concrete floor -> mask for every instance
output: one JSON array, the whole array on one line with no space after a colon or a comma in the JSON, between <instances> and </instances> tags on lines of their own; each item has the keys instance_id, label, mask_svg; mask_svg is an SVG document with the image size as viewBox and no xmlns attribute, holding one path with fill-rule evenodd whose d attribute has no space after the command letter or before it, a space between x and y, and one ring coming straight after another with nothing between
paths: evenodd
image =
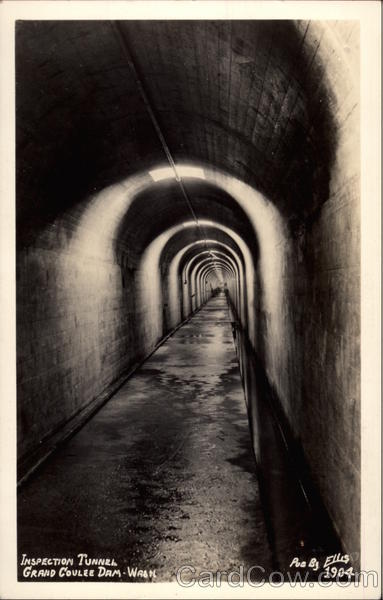
<instances>
[{"instance_id":1,"label":"concrete floor","mask_svg":"<svg viewBox=\"0 0 383 600\"><path fill-rule=\"evenodd\" d=\"M121 581L135 580L128 572L127 566L156 570L156 581L172 581L179 566L192 564L198 572L208 570L230 570L239 566L261 565L266 571L271 570L271 556L261 504L250 438L247 414L226 301L222 295L213 299L161 346L127 382L107 404L22 487L19 494L18 523L19 555L69 557L82 553L95 557L114 557L121 571Z\"/></svg>"}]
</instances>

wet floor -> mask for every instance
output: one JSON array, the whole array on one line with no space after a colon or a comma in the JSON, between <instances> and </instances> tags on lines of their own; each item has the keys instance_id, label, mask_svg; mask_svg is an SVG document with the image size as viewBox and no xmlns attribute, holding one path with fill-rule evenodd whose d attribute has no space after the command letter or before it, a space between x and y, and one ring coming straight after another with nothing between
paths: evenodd
<instances>
[{"instance_id":1,"label":"wet floor","mask_svg":"<svg viewBox=\"0 0 383 600\"><path fill-rule=\"evenodd\" d=\"M192 565L197 571L225 571L244 566L260 565L268 572L271 568L271 558L251 445L246 407L232 335L227 303L222 295L211 300L157 350L104 407L19 490L18 529L19 557L24 553L31 557L75 557L81 552L93 557L114 558L117 565L113 577L125 581L135 580L133 568L156 569L156 581L172 581L181 565Z\"/></svg>"}]
</instances>

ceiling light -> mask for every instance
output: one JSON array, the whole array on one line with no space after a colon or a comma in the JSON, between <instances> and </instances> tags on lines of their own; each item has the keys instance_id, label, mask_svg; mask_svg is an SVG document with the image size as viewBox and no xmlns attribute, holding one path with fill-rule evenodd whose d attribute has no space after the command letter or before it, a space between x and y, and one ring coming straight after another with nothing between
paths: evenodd
<instances>
[{"instance_id":1,"label":"ceiling light","mask_svg":"<svg viewBox=\"0 0 383 600\"><path fill-rule=\"evenodd\" d=\"M205 176L204 172L202 168L189 166L185 165L179 165L181 166L176 166L177 174L178 172L179 177L186 178L188 177L193 178L206 179Z\"/></svg>"},{"instance_id":2,"label":"ceiling light","mask_svg":"<svg viewBox=\"0 0 383 600\"><path fill-rule=\"evenodd\" d=\"M152 171L149 171L149 174L153 180L154 181L156 182L161 180L170 178L174 178L175 176L173 169L170 167L166 167L164 168L156 169Z\"/></svg>"},{"instance_id":3,"label":"ceiling light","mask_svg":"<svg viewBox=\"0 0 383 600\"><path fill-rule=\"evenodd\" d=\"M185 165L176 166L176 171L179 178L193 178L206 179L202 168L189 166ZM150 176L155 182L171 178L176 178L176 176L173 168L169 167L165 167L149 171Z\"/></svg>"}]
</instances>

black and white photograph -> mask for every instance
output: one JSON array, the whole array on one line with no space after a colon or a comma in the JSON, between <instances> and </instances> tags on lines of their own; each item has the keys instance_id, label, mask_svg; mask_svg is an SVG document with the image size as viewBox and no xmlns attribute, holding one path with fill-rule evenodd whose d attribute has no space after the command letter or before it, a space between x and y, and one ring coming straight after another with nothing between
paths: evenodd
<instances>
[{"instance_id":1,"label":"black and white photograph","mask_svg":"<svg viewBox=\"0 0 383 600\"><path fill-rule=\"evenodd\" d=\"M2 317L2 570L1 598L86 598L295 597L298 588L301 597L380 598L380 517L380 2L221 2L4 2L2 16L2 187L1 307Z\"/></svg>"}]
</instances>

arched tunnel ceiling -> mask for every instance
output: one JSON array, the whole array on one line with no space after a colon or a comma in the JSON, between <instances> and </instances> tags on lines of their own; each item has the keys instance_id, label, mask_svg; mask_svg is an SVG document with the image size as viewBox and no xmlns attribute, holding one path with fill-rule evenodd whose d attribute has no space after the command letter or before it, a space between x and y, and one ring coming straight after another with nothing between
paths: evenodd
<instances>
[{"instance_id":1,"label":"arched tunnel ceiling","mask_svg":"<svg viewBox=\"0 0 383 600\"><path fill-rule=\"evenodd\" d=\"M198 260L203 260L208 257L212 262L214 255L219 255L220 258L224 257L229 258L230 262L235 262L240 259L240 254L233 252L229 245L225 244L225 245L215 242L210 242L207 250L204 246L200 247L193 246L190 250L186 252L180 265L180 271L189 264L192 264L192 260L197 262L193 262L193 264L197 264Z\"/></svg>"},{"instance_id":2,"label":"arched tunnel ceiling","mask_svg":"<svg viewBox=\"0 0 383 600\"><path fill-rule=\"evenodd\" d=\"M233 276L227 266L223 265L219 265L216 267L211 266L205 268L207 270L201 269L202 274L206 281L207 282L210 280L218 278L218 281L221 277L224 281Z\"/></svg>"},{"instance_id":3,"label":"arched tunnel ceiling","mask_svg":"<svg viewBox=\"0 0 383 600\"><path fill-rule=\"evenodd\" d=\"M200 235L196 228L189 228L179 232L169 240L163 249L160 262L165 269L179 250L185 249L180 265L180 271L191 257L206 249L205 240L201 240ZM243 258L242 253L236 242L225 232L214 227L203 227L207 236L206 240L208 249L211 250L226 248L239 257L243 265Z\"/></svg>"},{"instance_id":4,"label":"arched tunnel ceiling","mask_svg":"<svg viewBox=\"0 0 383 600\"><path fill-rule=\"evenodd\" d=\"M318 39L309 33L310 22L275 21L120 21L120 27L175 161L202 162L227 171L262 192L290 216L311 210L327 197L328 175L334 147L331 137L336 134L329 107L331 99L317 53ZM104 21L24 21L17 24L16 90L17 112L17 193L19 218L51 219L89 194L136 172L163 163L165 157L112 23Z\"/></svg>"},{"instance_id":5,"label":"arched tunnel ceiling","mask_svg":"<svg viewBox=\"0 0 383 600\"><path fill-rule=\"evenodd\" d=\"M226 255L219 255L217 254L214 260L209 256L197 256L190 262L189 273L194 271L196 275L200 272L202 266L211 267L209 266L215 267L214 266L226 264L229 267L230 264L230 269L234 271L233 266L228 259Z\"/></svg>"},{"instance_id":6,"label":"arched tunnel ceiling","mask_svg":"<svg viewBox=\"0 0 383 600\"><path fill-rule=\"evenodd\" d=\"M219 260L213 265L211 261L201 262L195 269L195 276L198 277L205 274L216 271L216 273L223 269L228 275L235 276L235 273L232 267L224 260Z\"/></svg>"},{"instance_id":7,"label":"arched tunnel ceiling","mask_svg":"<svg viewBox=\"0 0 383 600\"><path fill-rule=\"evenodd\" d=\"M171 179L162 182L158 182L137 196L120 223L116 242L120 248L125 246L129 249L134 249L138 256L142 253L145 247L157 236L171 226L190 221L193 217L181 193L177 182ZM257 256L257 244L253 229L245 213L234 199L222 190L204 181L188 179L187 184L188 194L192 198L193 208L200 220L209 220L235 229L253 251L253 256ZM198 238L201 239L201 233L207 235L209 227L205 224L198 232Z\"/></svg>"}]
</instances>

